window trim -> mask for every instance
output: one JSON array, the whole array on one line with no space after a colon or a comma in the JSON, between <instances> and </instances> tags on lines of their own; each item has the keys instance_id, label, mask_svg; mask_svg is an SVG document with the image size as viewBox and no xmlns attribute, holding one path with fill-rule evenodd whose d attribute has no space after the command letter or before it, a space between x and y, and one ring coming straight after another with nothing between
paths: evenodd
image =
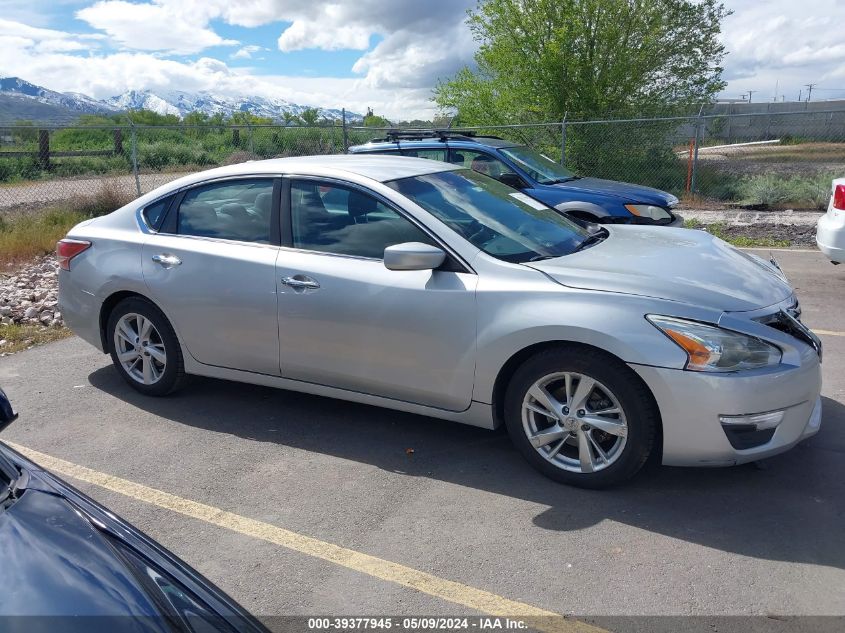
<instances>
[{"instance_id":1,"label":"window trim","mask_svg":"<svg viewBox=\"0 0 845 633\"><path fill-rule=\"evenodd\" d=\"M283 226L281 247L288 250L305 253L310 253L328 256L371 261L383 262L383 257L377 258L306 249L294 246L292 236L292 215L291 192L292 184L298 180L315 181L355 189L364 194L371 196L401 217L415 226L436 243L446 254L446 259L438 270L476 274L475 270L458 254L430 229L402 209L396 204L381 194L357 183L352 182L333 177L296 174L284 174L281 179L288 181L283 199L282 210Z\"/></svg>"},{"instance_id":2,"label":"window trim","mask_svg":"<svg viewBox=\"0 0 845 633\"><path fill-rule=\"evenodd\" d=\"M282 193L282 175L266 174L243 174L214 178L188 185L176 191L172 200L160 225L160 229L156 233L185 239L190 238L219 242L240 244L264 247L277 247L281 246L280 223L280 201ZM210 185L233 180L271 180L273 184L269 234L269 244L257 242L209 236L184 235L178 233L178 212L184 198L190 191Z\"/></svg>"},{"instance_id":3,"label":"window trim","mask_svg":"<svg viewBox=\"0 0 845 633\"><path fill-rule=\"evenodd\" d=\"M178 193L170 192L153 200L153 201L138 209L137 214L138 221L143 231L149 233L158 234L165 221L175 200L179 197ZM167 199L170 198L164 210L155 224L149 222L145 213L147 209Z\"/></svg>"}]
</instances>

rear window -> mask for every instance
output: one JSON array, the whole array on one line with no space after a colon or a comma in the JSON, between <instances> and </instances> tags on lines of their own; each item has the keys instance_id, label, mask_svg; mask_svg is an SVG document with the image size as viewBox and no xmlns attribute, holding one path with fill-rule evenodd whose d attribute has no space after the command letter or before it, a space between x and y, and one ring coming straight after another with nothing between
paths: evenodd
<instances>
[{"instance_id":1,"label":"rear window","mask_svg":"<svg viewBox=\"0 0 845 633\"><path fill-rule=\"evenodd\" d=\"M164 215L172 199L172 195L167 197L152 204L143 209L142 214L148 225L155 230L158 230L161 224Z\"/></svg>"}]
</instances>

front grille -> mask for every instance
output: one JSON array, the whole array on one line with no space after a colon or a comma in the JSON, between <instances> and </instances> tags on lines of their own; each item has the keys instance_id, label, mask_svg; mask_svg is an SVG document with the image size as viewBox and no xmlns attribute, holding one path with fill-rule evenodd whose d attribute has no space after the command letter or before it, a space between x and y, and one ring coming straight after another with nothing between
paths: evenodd
<instances>
[{"instance_id":1,"label":"front grille","mask_svg":"<svg viewBox=\"0 0 845 633\"><path fill-rule=\"evenodd\" d=\"M772 328L789 335L813 347L816 351L820 360L822 356L822 344L820 339L798 320L802 312L796 300L795 305L758 319L758 321Z\"/></svg>"}]
</instances>

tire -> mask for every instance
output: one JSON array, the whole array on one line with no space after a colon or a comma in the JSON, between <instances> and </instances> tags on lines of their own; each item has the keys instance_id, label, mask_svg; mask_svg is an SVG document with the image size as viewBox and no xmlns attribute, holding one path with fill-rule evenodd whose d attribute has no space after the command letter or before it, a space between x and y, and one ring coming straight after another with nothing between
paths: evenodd
<instances>
[{"instance_id":1,"label":"tire","mask_svg":"<svg viewBox=\"0 0 845 633\"><path fill-rule=\"evenodd\" d=\"M141 297L130 297L119 302L112 311L107 322L107 339L112 360L118 372L129 385L140 393L151 396L164 396L178 389L186 378L181 348L173 328L160 309L151 302ZM139 335L139 331L145 336L143 340Z\"/></svg>"},{"instance_id":2,"label":"tire","mask_svg":"<svg viewBox=\"0 0 845 633\"><path fill-rule=\"evenodd\" d=\"M505 394L505 423L513 444L535 468L556 481L583 488L603 488L626 481L639 471L651 453L660 421L659 411L647 387L633 371L615 357L600 350L579 346L553 348L539 353L520 366L512 377ZM548 416L550 408L556 408L556 417Z\"/></svg>"}]
</instances>

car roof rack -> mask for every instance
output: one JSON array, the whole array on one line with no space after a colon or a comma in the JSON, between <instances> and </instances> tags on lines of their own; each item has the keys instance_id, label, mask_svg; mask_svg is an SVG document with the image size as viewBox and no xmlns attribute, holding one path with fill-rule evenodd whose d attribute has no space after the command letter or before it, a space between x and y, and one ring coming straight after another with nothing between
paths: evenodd
<instances>
[{"instance_id":1,"label":"car roof rack","mask_svg":"<svg viewBox=\"0 0 845 633\"><path fill-rule=\"evenodd\" d=\"M386 137L373 139L369 142L398 142L402 140L424 140L428 139L437 140L444 142L450 139L459 139L472 140L479 137L476 132L444 129L394 129L386 131ZM489 135L484 135L483 138L492 138L501 140L500 137Z\"/></svg>"}]
</instances>

